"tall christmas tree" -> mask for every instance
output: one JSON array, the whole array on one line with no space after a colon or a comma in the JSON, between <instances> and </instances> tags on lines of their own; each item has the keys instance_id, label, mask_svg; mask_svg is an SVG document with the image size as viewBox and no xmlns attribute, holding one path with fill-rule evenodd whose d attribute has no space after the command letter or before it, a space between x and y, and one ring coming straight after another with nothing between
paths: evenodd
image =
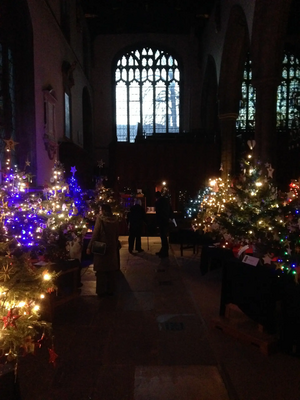
<instances>
[{"instance_id":1,"label":"tall christmas tree","mask_svg":"<svg viewBox=\"0 0 300 400\"><path fill-rule=\"evenodd\" d=\"M263 164L259 162L253 163L248 160L242 162L240 175L233 179L219 191L219 183L213 190L209 189L203 198L199 209L198 220L200 220L205 232L210 232L223 246L238 249L247 249L264 264L271 264L285 272L295 274L295 269L300 263L300 221L299 216L300 206L298 194L298 185L293 182L289 193L282 193L278 191L273 178L273 169L270 163Z\"/></svg>"},{"instance_id":2,"label":"tall christmas tree","mask_svg":"<svg viewBox=\"0 0 300 400\"><path fill-rule=\"evenodd\" d=\"M278 230L280 225L280 214L278 193L273 181L273 170L270 164L261 165L259 162L254 165L250 162L243 162L241 166L241 172L239 176L233 180L230 188L231 196L225 199L223 210L221 210L215 220L218 225L220 231L226 239L241 245L247 244L256 246L256 251L266 251L262 249L273 246L274 232Z\"/></svg>"}]
</instances>

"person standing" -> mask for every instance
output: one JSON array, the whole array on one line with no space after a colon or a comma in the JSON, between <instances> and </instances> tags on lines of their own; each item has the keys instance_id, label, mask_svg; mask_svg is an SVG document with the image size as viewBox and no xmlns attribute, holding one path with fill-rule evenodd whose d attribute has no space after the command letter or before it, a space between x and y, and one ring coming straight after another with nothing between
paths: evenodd
<instances>
[{"instance_id":1,"label":"person standing","mask_svg":"<svg viewBox=\"0 0 300 400\"><path fill-rule=\"evenodd\" d=\"M114 294L116 284L117 274L120 269L119 246L119 225L118 218L113 215L111 208L109 204L103 204L101 207L100 213L97 218L90 242L87 247L87 254L91 254L94 241L106 242L106 251L104 255L94 254L93 256L94 270L96 273L96 292L99 297L101 297Z\"/></svg>"},{"instance_id":2,"label":"person standing","mask_svg":"<svg viewBox=\"0 0 300 400\"><path fill-rule=\"evenodd\" d=\"M161 195L160 190L155 193L156 200L155 204L156 216L157 225L159 229L159 231L161 242L161 247L160 251L155 254L162 258L168 257L169 249L168 236L169 226L169 222L173 217L173 211L169 199Z\"/></svg>"},{"instance_id":3,"label":"person standing","mask_svg":"<svg viewBox=\"0 0 300 400\"><path fill-rule=\"evenodd\" d=\"M131 205L130 211L127 216L127 220L129 232L128 245L128 249L129 253L133 254L134 244L135 246L135 250L139 252L139 253L144 251L141 246L141 238L142 234L143 226L147 224L146 215L145 209L141 206L141 199L135 198L133 207Z\"/></svg>"}]
</instances>

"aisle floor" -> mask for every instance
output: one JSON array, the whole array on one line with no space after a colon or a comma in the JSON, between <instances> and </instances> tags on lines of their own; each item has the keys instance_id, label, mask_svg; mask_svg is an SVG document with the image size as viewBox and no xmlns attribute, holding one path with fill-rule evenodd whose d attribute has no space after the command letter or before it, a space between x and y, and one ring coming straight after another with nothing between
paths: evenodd
<instances>
[{"instance_id":1,"label":"aisle floor","mask_svg":"<svg viewBox=\"0 0 300 400\"><path fill-rule=\"evenodd\" d=\"M82 285L80 297L57 309L53 323L55 352L59 355L55 364L49 362L48 349L40 349L39 354L24 356L19 365L19 380L22 400L270 400L300 400L300 359L278 352L269 356L263 355L258 348L242 343L211 326L211 319L218 317L221 285L221 270L214 270L202 277L199 269L201 248L194 254L191 249L184 250L182 257L178 245L172 243L169 258L161 259L154 254L160 249L160 241L158 237L142 238L144 253L129 254L127 248L127 237L120 237L123 246L120 252L121 268L116 295L99 299L95 293L95 277L91 264L82 270Z\"/></svg>"}]
</instances>

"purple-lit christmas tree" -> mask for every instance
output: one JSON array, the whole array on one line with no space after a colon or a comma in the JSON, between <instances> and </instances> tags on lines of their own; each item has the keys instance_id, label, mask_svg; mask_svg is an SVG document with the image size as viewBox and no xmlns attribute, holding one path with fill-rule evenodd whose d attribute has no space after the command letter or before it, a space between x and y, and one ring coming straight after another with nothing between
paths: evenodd
<instances>
[{"instance_id":1,"label":"purple-lit christmas tree","mask_svg":"<svg viewBox=\"0 0 300 400\"><path fill-rule=\"evenodd\" d=\"M22 171L17 166L11 167L11 150L15 147L16 143L12 140L8 140L6 148L6 169L2 176L3 181L0 190L0 204L1 218L0 241L15 239L25 252L29 248L37 245L41 237L42 230L44 229L46 220L40 211L42 202L41 193L30 192L29 187L32 181L32 175L30 172L30 161L26 161Z\"/></svg>"}]
</instances>

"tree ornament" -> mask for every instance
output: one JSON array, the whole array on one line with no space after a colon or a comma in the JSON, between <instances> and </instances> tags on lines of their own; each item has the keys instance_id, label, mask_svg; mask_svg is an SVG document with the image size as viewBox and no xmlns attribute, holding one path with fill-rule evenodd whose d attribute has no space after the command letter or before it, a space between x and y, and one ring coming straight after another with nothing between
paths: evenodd
<instances>
[{"instance_id":1,"label":"tree ornament","mask_svg":"<svg viewBox=\"0 0 300 400\"><path fill-rule=\"evenodd\" d=\"M7 140L4 139L4 141L6 144L5 150L15 150L15 146L19 143L17 142L16 142L11 138Z\"/></svg>"},{"instance_id":2,"label":"tree ornament","mask_svg":"<svg viewBox=\"0 0 300 400\"><path fill-rule=\"evenodd\" d=\"M4 281L5 282L9 280L10 280L10 276L14 273L14 267L9 265L7 262L7 265L2 267L2 270L0 270L0 281Z\"/></svg>"},{"instance_id":3,"label":"tree ornament","mask_svg":"<svg viewBox=\"0 0 300 400\"><path fill-rule=\"evenodd\" d=\"M6 354L6 358L8 362L11 362L16 360L17 358L17 354L13 353L11 349L10 349L8 353Z\"/></svg>"},{"instance_id":4,"label":"tree ornament","mask_svg":"<svg viewBox=\"0 0 300 400\"><path fill-rule=\"evenodd\" d=\"M15 320L16 321L19 317L20 319L20 315L12 313L14 309L12 309L8 311L7 316L4 316L2 319L4 323L3 328L4 329L5 329L9 327L17 328Z\"/></svg>"},{"instance_id":5,"label":"tree ornament","mask_svg":"<svg viewBox=\"0 0 300 400\"><path fill-rule=\"evenodd\" d=\"M267 168L268 173L268 177L271 178L273 178L273 174L274 170L271 165L270 163Z\"/></svg>"},{"instance_id":6,"label":"tree ornament","mask_svg":"<svg viewBox=\"0 0 300 400\"><path fill-rule=\"evenodd\" d=\"M263 258L264 264L271 264L272 259L269 253L267 254L265 254Z\"/></svg>"},{"instance_id":7,"label":"tree ornament","mask_svg":"<svg viewBox=\"0 0 300 400\"><path fill-rule=\"evenodd\" d=\"M38 348L41 348L42 344L44 343L46 338L45 334L44 332L39 340L38 339L36 343Z\"/></svg>"}]
</instances>

